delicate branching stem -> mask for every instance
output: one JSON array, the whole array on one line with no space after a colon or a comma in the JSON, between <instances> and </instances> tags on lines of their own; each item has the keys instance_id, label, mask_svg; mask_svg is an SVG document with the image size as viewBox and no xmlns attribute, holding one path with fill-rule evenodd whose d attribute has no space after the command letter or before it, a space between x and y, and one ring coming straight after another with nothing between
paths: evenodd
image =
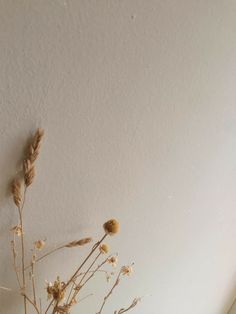
<instances>
[{"instance_id":1,"label":"delicate branching stem","mask_svg":"<svg viewBox=\"0 0 236 314\"><path fill-rule=\"evenodd\" d=\"M86 263L93 254L103 241L106 238L107 234L104 234L102 238L94 245L90 252L81 264L77 269L75 272L70 278L64 286L62 290L64 290L72 283L74 283L74 280L75 278L78 274L81 269ZM56 313L57 309L57 307L60 301L57 301L54 306L54 308L52 314Z\"/></svg>"},{"instance_id":2,"label":"delicate branching stem","mask_svg":"<svg viewBox=\"0 0 236 314\"><path fill-rule=\"evenodd\" d=\"M16 274L17 281L20 289L22 288L20 281L19 274L17 266L17 260L16 262L17 256L16 247L15 234L14 232L13 237L13 239L11 243L12 245L13 261L14 270Z\"/></svg>"},{"instance_id":3,"label":"delicate branching stem","mask_svg":"<svg viewBox=\"0 0 236 314\"><path fill-rule=\"evenodd\" d=\"M123 308L118 311L115 311L114 314L122 314L126 312L127 312L135 307L138 303L139 301L140 303L141 298L135 298L130 305L131 306L126 307L128 308Z\"/></svg>"},{"instance_id":4,"label":"delicate branching stem","mask_svg":"<svg viewBox=\"0 0 236 314\"><path fill-rule=\"evenodd\" d=\"M77 301L77 304L83 301L89 297L94 295L92 294L90 294L86 296Z\"/></svg>"},{"instance_id":5,"label":"delicate branching stem","mask_svg":"<svg viewBox=\"0 0 236 314\"><path fill-rule=\"evenodd\" d=\"M39 299L39 306L40 314L42 314L42 301L40 297Z\"/></svg>"},{"instance_id":6,"label":"delicate branching stem","mask_svg":"<svg viewBox=\"0 0 236 314\"><path fill-rule=\"evenodd\" d=\"M38 314L40 314L39 310L32 300L24 293L23 295L28 302L32 305Z\"/></svg>"},{"instance_id":7,"label":"delicate branching stem","mask_svg":"<svg viewBox=\"0 0 236 314\"><path fill-rule=\"evenodd\" d=\"M90 265L83 275L79 282L76 286L77 288L78 286L78 289L74 291L74 293L69 303L71 306L72 299L73 301L79 292L81 287L81 284L84 279L88 273L95 263L102 253L100 251L99 253L95 258L94 260ZM73 285L76 283L74 282L72 286L72 290L73 289Z\"/></svg>"},{"instance_id":8,"label":"delicate branching stem","mask_svg":"<svg viewBox=\"0 0 236 314\"><path fill-rule=\"evenodd\" d=\"M35 260L35 263L40 261L46 257L52 254L57 251L62 249L65 248L65 245L61 245L63 246L60 246L46 253L40 257ZM31 267L31 265L27 265L25 268L25 270Z\"/></svg>"},{"instance_id":9,"label":"delicate branching stem","mask_svg":"<svg viewBox=\"0 0 236 314\"><path fill-rule=\"evenodd\" d=\"M119 272L115 282L114 284L106 296L105 296L102 304L99 311L95 314L101 314L104 307L109 297L110 297L114 290L117 285L119 284L120 280L121 273L122 273L120 269L120 272Z\"/></svg>"},{"instance_id":10,"label":"delicate branching stem","mask_svg":"<svg viewBox=\"0 0 236 314\"><path fill-rule=\"evenodd\" d=\"M36 297L35 282L34 266L34 262L32 260L31 267L31 275L32 287L34 300L34 304L37 305Z\"/></svg>"},{"instance_id":11,"label":"delicate branching stem","mask_svg":"<svg viewBox=\"0 0 236 314\"><path fill-rule=\"evenodd\" d=\"M101 239L101 240L96 243L93 247L89 254L88 255L82 263L71 277L65 285L64 288L65 290L66 288L74 279L77 275L81 269L91 256L94 252L99 246L103 241L106 238L107 234L105 234Z\"/></svg>"},{"instance_id":12,"label":"delicate branching stem","mask_svg":"<svg viewBox=\"0 0 236 314\"><path fill-rule=\"evenodd\" d=\"M109 258L108 258L106 259L99 265L97 267L93 272L92 270L92 273L85 281L82 285L81 288L95 275L95 273L100 271L103 272L107 272L99 269L106 263Z\"/></svg>"},{"instance_id":13,"label":"delicate branching stem","mask_svg":"<svg viewBox=\"0 0 236 314\"><path fill-rule=\"evenodd\" d=\"M52 305L53 305L54 299L52 300L51 301L48 306L45 312L45 314L48 313L49 310Z\"/></svg>"},{"instance_id":14,"label":"delicate branching stem","mask_svg":"<svg viewBox=\"0 0 236 314\"><path fill-rule=\"evenodd\" d=\"M236 302L236 297L233 301L233 302L230 307L228 311L227 310L227 314L230 314L232 309L234 306Z\"/></svg>"}]
</instances>

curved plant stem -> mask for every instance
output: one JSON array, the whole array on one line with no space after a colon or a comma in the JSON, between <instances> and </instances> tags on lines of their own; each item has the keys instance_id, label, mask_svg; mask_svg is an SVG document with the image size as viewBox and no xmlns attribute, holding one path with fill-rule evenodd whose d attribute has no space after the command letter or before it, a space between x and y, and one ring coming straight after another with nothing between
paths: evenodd
<instances>
[{"instance_id":1,"label":"curved plant stem","mask_svg":"<svg viewBox=\"0 0 236 314\"><path fill-rule=\"evenodd\" d=\"M107 234L104 234L102 238L94 245L90 252L81 264L77 269L75 272L70 278L64 286L62 290L64 290L72 283L73 283L75 278L78 274L81 269L86 263L92 255L100 245L103 241L106 238ZM59 304L59 301L57 301L54 306L54 308L52 314L56 313L58 304Z\"/></svg>"},{"instance_id":2,"label":"curved plant stem","mask_svg":"<svg viewBox=\"0 0 236 314\"><path fill-rule=\"evenodd\" d=\"M25 254L24 237L24 233L23 216L23 210L25 202L26 192L26 186L24 186L23 199L22 205L21 208L18 208L19 212L19 216L21 231L21 237L20 235L21 241L21 258L22 274L22 278L23 290L24 292L26 288L25 273ZM26 303L27 298L25 294L24 295L24 310L25 314L27 314L27 301Z\"/></svg>"},{"instance_id":3,"label":"curved plant stem","mask_svg":"<svg viewBox=\"0 0 236 314\"><path fill-rule=\"evenodd\" d=\"M40 313L37 307L31 299L25 294L23 294L23 295L28 302L33 306L38 314L40 314Z\"/></svg>"},{"instance_id":4,"label":"curved plant stem","mask_svg":"<svg viewBox=\"0 0 236 314\"><path fill-rule=\"evenodd\" d=\"M97 260L101 255L102 254L100 251L99 253L95 258L94 260L90 265L83 275L78 284L76 284L76 287L78 287L78 289L74 291L74 293L69 303L70 306L71 304L73 299L75 299L75 298L79 292L81 287L81 284L83 280L86 276ZM72 284L72 288L73 290L73 286ZM73 284L75 284L74 282Z\"/></svg>"},{"instance_id":5,"label":"curved plant stem","mask_svg":"<svg viewBox=\"0 0 236 314\"><path fill-rule=\"evenodd\" d=\"M89 254L88 255L82 263L71 277L65 285L63 289L63 290L67 288L67 287L73 280L77 275L81 269L91 256L98 247L103 241L106 238L107 234L105 234L101 239L101 240L96 243L93 247Z\"/></svg>"},{"instance_id":6,"label":"curved plant stem","mask_svg":"<svg viewBox=\"0 0 236 314\"><path fill-rule=\"evenodd\" d=\"M16 245L15 234L13 234L13 239L11 243L12 245L13 262L14 270L16 274L17 281L20 289L22 288L19 276L19 272L18 272L16 259L17 257L16 249Z\"/></svg>"},{"instance_id":7,"label":"curved plant stem","mask_svg":"<svg viewBox=\"0 0 236 314\"><path fill-rule=\"evenodd\" d=\"M54 300L52 300L49 304L45 312L45 314L48 313L48 312L50 308L53 304Z\"/></svg>"},{"instance_id":8,"label":"curved plant stem","mask_svg":"<svg viewBox=\"0 0 236 314\"><path fill-rule=\"evenodd\" d=\"M40 257L35 260L35 263L40 261L46 257L59 250L65 248L65 245L61 245L63 246L60 246L46 253ZM31 267L31 265L27 265L25 268L25 270Z\"/></svg>"},{"instance_id":9,"label":"curved plant stem","mask_svg":"<svg viewBox=\"0 0 236 314\"><path fill-rule=\"evenodd\" d=\"M113 292L113 291L115 288L119 283L120 282L121 270L120 271L114 284L106 296L105 296L102 304L99 311L98 310L97 314L101 314L104 307L108 298L110 297Z\"/></svg>"}]
</instances>

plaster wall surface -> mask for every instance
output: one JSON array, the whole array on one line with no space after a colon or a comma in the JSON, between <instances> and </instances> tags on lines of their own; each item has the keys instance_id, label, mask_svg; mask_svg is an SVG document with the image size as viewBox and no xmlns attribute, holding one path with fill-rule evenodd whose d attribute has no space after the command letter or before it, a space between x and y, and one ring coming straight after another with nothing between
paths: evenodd
<instances>
[{"instance_id":1,"label":"plaster wall surface","mask_svg":"<svg viewBox=\"0 0 236 314\"><path fill-rule=\"evenodd\" d=\"M11 294L0 290L0 314L22 314L21 301L17 296L15 278L11 268L11 260L9 228L17 223L17 213L10 199L8 186L18 169L26 140L38 126L45 128L46 136L37 165L36 180L27 194L25 223L28 249L36 239L46 238L48 250L62 243L86 236L101 237L103 221L113 217L119 219L122 227L120 235L108 240L113 252L118 251L121 264L135 262L135 273L117 291L104 313L113 313L116 308L128 305L134 296L145 296L136 310L136 314L226 314L236 294L236 62L236 1L208 0L108 0L39 0L0 0L0 221L0 284L14 289ZM87 249L64 251L43 262L37 272L42 287L45 279L53 281L58 273L66 279ZM81 303L74 313L96 313L107 285L103 276L99 276L83 295L99 288L99 294Z\"/></svg>"}]
</instances>

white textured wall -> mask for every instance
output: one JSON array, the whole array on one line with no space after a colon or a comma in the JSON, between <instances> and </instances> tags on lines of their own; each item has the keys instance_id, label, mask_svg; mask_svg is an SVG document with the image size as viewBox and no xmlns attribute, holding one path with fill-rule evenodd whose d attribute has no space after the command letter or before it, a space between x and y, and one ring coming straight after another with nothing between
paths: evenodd
<instances>
[{"instance_id":1,"label":"white textured wall","mask_svg":"<svg viewBox=\"0 0 236 314\"><path fill-rule=\"evenodd\" d=\"M39 238L47 237L48 248L87 235L98 236L101 232L100 226L106 218L117 217L122 223L122 233L110 242L114 251L119 250L121 259L126 263L134 261L136 273L117 293L105 312L110 314L117 305L126 305L132 296L148 295L136 310L136 314L225 314L235 296L236 262L236 8L236 1L208 0L101 0L97 1L87 0L0 0L0 148L0 283L14 288L15 280L11 270L8 229L17 220L7 192L7 186L17 168L26 138L40 125L46 129L46 138L37 167L37 179L27 197L26 233L30 235L27 245ZM60 271L65 278L80 258L80 252L72 251L68 257L62 252L42 264L39 272L40 280L52 280ZM18 306L13 306L12 295L0 291L0 314L21 313ZM96 297L80 305L85 314L95 313L98 308Z\"/></svg>"}]
</instances>

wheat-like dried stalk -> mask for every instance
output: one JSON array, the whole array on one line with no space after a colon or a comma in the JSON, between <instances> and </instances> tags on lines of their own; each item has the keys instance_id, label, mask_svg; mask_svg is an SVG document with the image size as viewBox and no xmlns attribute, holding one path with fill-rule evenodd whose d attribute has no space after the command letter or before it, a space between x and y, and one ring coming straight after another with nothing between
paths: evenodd
<instances>
[{"instance_id":1,"label":"wheat-like dried stalk","mask_svg":"<svg viewBox=\"0 0 236 314\"><path fill-rule=\"evenodd\" d=\"M88 237L73 241L57 247L37 257L37 252L43 250L45 246L45 240L38 240L33 243L34 247L31 260L27 265L25 262L25 245L24 212L25 198L28 187L33 183L35 176L35 162L38 157L44 133L43 129L38 129L32 139L29 145L24 159L22 165L23 167L22 178L17 177L13 181L11 188L13 200L18 210L19 217L19 221L11 230L13 233L13 239L11 243L12 250L14 271L15 271L20 293L24 299L24 314L28 314L28 304L31 308L30 311L39 314L70 314L72 307L88 297L78 299L81 293L82 288L99 272L105 272L108 282L114 272L109 273L106 269L102 269L107 263L115 267L117 263L117 255L109 256L99 263L100 257L109 252L109 246L103 242L107 236L112 236L118 233L120 229L119 222L115 219L111 219L103 224L104 233L100 239L91 248L87 255L76 268L67 281L61 281L59 275L53 283L47 283L47 289L48 297L51 298L45 308L42 302L42 298L37 295L37 285L35 268L41 260L62 249L77 248L91 243L92 238ZM131 266L123 266L120 270L114 284L105 297L97 314L101 314L108 298L110 297L116 287L120 282L121 275L130 275L132 268ZM121 314L126 312L135 307L140 299L134 299L130 306L117 311L113 314ZM27 272L30 276L30 288L27 282L26 277ZM19 254L17 249L18 245L20 249ZM0 289L9 289L0 286Z\"/></svg>"}]
</instances>

